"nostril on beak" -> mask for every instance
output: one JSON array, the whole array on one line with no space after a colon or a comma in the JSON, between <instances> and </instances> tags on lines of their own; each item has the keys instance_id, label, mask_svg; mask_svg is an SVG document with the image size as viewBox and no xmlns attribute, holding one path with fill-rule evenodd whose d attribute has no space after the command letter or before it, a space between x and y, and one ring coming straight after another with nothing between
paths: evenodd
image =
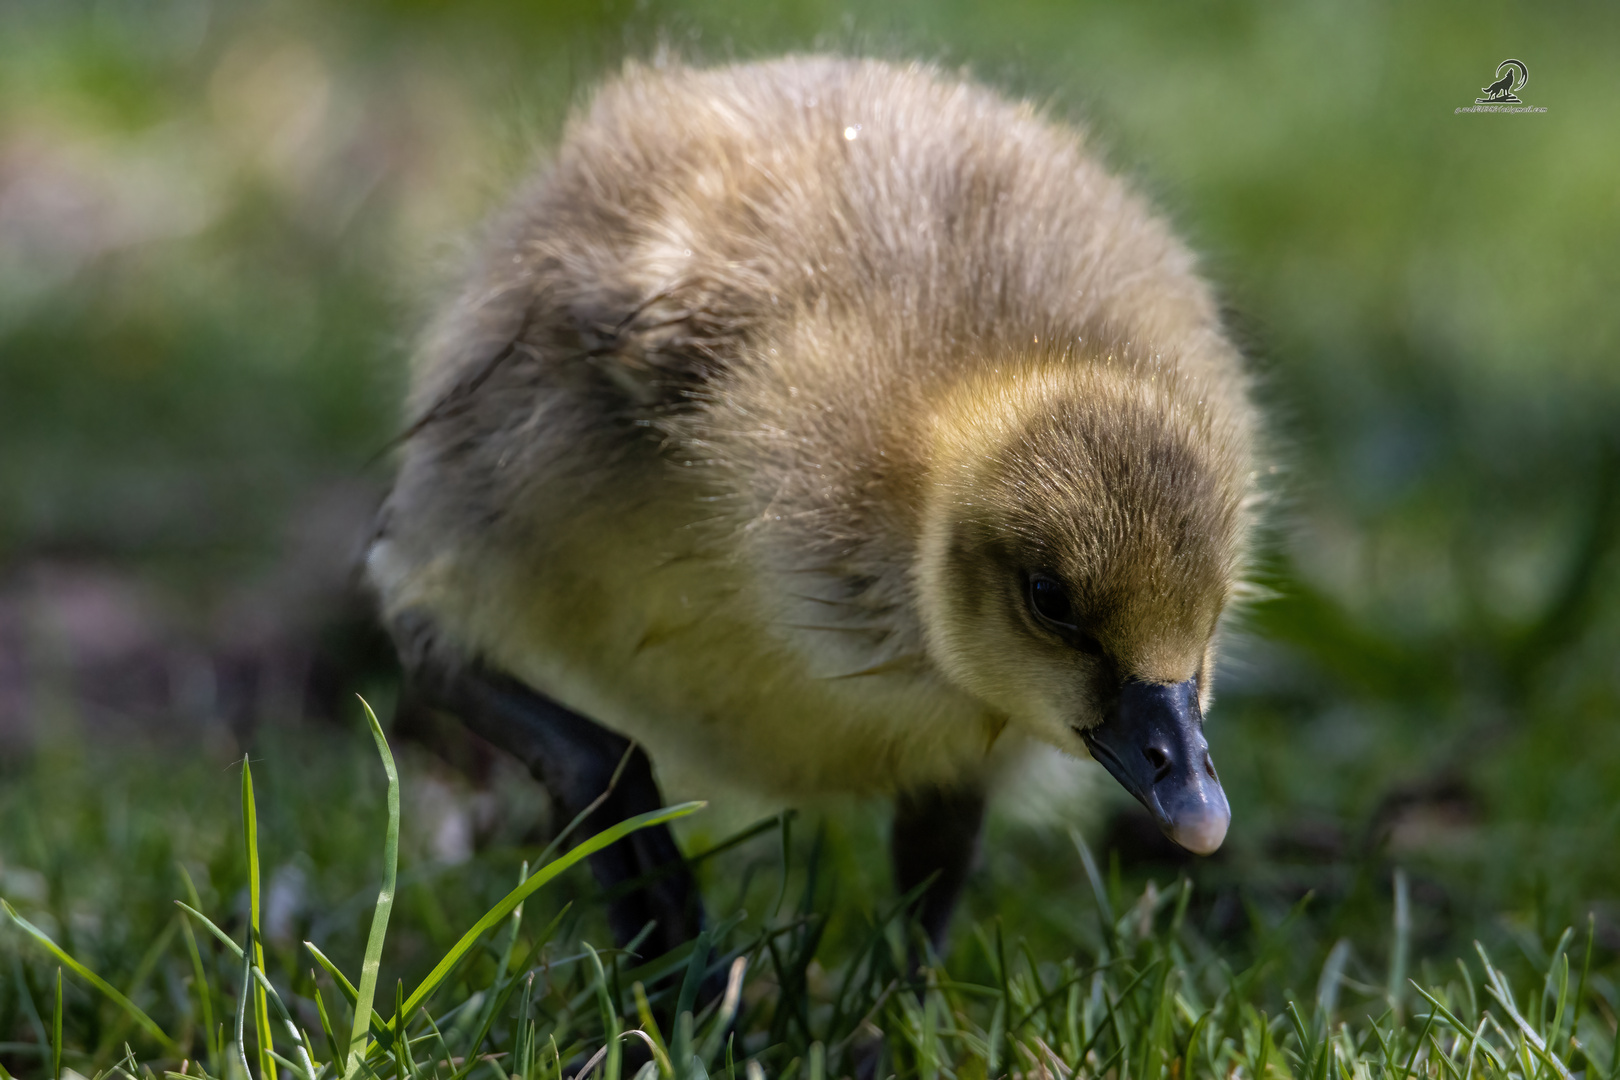
<instances>
[{"instance_id":1,"label":"nostril on beak","mask_svg":"<svg viewBox=\"0 0 1620 1080\"><path fill-rule=\"evenodd\" d=\"M1158 747L1146 747L1143 751L1145 757L1154 771L1154 783L1164 779L1170 770L1170 762L1166 753Z\"/></svg>"},{"instance_id":2,"label":"nostril on beak","mask_svg":"<svg viewBox=\"0 0 1620 1080\"><path fill-rule=\"evenodd\" d=\"M1218 778L1215 771L1210 755L1206 752L1203 759L1203 768L1207 776L1212 780L1218 782Z\"/></svg>"}]
</instances>

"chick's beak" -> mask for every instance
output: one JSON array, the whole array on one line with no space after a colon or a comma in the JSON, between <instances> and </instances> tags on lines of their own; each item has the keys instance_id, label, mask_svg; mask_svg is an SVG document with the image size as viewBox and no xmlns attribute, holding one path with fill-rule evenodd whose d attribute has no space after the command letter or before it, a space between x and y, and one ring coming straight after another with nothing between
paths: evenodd
<instances>
[{"instance_id":1,"label":"chick's beak","mask_svg":"<svg viewBox=\"0 0 1620 1080\"><path fill-rule=\"evenodd\" d=\"M1170 685L1132 681L1123 686L1115 712L1100 725L1080 732L1092 756L1150 811L1163 832L1178 845L1196 854L1207 855L1218 849L1224 839L1230 820L1229 805L1211 761L1203 731L1196 680Z\"/></svg>"}]
</instances>

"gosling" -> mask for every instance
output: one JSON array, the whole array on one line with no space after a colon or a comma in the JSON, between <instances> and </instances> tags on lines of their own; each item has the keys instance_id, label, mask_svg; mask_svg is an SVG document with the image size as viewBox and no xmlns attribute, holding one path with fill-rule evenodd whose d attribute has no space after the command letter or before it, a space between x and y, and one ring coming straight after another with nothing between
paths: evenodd
<instances>
[{"instance_id":1,"label":"gosling","mask_svg":"<svg viewBox=\"0 0 1620 1080\"><path fill-rule=\"evenodd\" d=\"M924 66L810 56L716 68L630 65L575 115L558 150L492 229L462 292L430 329L414 370L399 471L368 556L368 573L417 692L524 761L569 817L588 810L587 831L663 804L651 770L711 777L787 799L838 791L894 796L893 865L902 893L932 879L915 914L938 947L971 864L995 762L1040 742L1101 763L1184 849L1208 854L1223 842L1230 813L1203 736L1221 616L1239 591L1251 515L1255 417L1241 363L1189 252L1135 194L1086 153L1081 135L988 90ZM704 914L671 834L654 828L593 857L602 885L643 882L609 907L614 934L656 956L696 934Z\"/></svg>"}]
</instances>

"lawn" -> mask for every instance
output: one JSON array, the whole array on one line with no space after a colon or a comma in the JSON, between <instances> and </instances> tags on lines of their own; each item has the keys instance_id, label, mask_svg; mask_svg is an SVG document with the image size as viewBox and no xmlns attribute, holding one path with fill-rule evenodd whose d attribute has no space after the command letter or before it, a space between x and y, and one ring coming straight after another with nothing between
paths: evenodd
<instances>
[{"instance_id":1,"label":"lawn","mask_svg":"<svg viewBox=\"0 0 1620 1080\"><path fill-rule=\"evenodd\" d=\"M558 834L523 777L503 770L481 794L418 745L382 762L356 707L352 731L309 726L265 736L250 766L195 759L176 768L172 750L125 753L115 760L50 748L8 785L1 805L9 967L0 1013L15 1038L0 1047L12 1075L131 1073L345 1075L345 1065L377 1076L572 1075L597 1056L607 1077L649 1067L667 1075L907 1075L1326 1076L1616 1075L1613 1017L1620 1001L1612 925L1578 913L1549 878L1590 878L1591 851L1513 850L1513 830L1472 825L1465 852L1391 855L1387 838L1327 861L1239 844L1231 857L1179 868L1141 861L1131 812L1092 840L1061 824L1041 832L1005 814L992 823L987 858L947 958L911 969L906 926L883 878L882 807L849 805L770 815L733 833L704 828L702 804L675 806L711 906L711 930L692 951L647 966L611 944L588 873L567 866L590 849L534 842ZM446 826L482 798L494 800L493 828L476 852L445 843ZM1502 859L1533 870L1521 893L1464 899L1466 881L1502 888L1480 864ZM380 930L374 914L385 882L392 907ZM397 770L396 815L390 825L387 770ZM700 998L704 974L727 990ZM243 948L252 940L263 954L250 968ZM403 1004L406 1039L392 1037Z\"/></svg>"},{"instance_id":2,"label":"lawn","mask_svg":"<svg viewBox=\"0 0 1620 1080\"><path fill-rule=\"evenodd\" d=\"M1402 1077L1616 1078L1620 966L1620 246L1618 10L1602 7L1006 4L456 4L420 0L23 3L0 9L0 893L0 1068L8 1074L318 1074L571 1076L596 1055L605 1074L827 1076ZM1033 99L1089 129L1096 150L1147 192L1200 252L1256 372L1277 461L1254 601L1233 628L1209 732L1235 814L1227 847L1207 861L1177 856L1124 797L1069 770L999 802L947 956L913 970L885 859L886 806L835 800L789 812L711 793L676 825L710 903L711 938L659 971L612 947L590 875L567 868L493 923L395 1027L395 1013L480 919L567 852L539 790L513 766L396 707L398 675L351 583L351 561L386 475L405 354L465 235L490 211L599 74L663 47L713 61L812 47L931 59ZM363 965L389 858L387 775L356 693L375 703L400 777L397 882L361 1040L345 978L365 997ZM1508 55L1528 65L1531 115L1460 115ZM245 836L243 757L251 762L254 841Z\"/></svg>"}]
</instances>

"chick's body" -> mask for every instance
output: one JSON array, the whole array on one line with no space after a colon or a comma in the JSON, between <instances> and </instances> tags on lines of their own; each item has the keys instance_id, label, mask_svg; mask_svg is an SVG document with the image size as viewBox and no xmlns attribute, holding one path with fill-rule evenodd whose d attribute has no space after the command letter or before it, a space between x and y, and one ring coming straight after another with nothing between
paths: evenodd
<instances>
[{"instance_id":1,"label":"chick's body","mask_svg":"<svg viewBox=\"0 0 1620 1080\"><path fill-rule=\"evenodd\" d=\"M921 68L822 57L716 69L630 67L574 119L558 151L496 227L463 294L430 333L413 378L414 429L368 568L391 616L423 615L432 628L416 647L478 658L642 745L665 772L712 775L780 796L953 784L982 773L995 745L1042 738L1074 751L1052 718L1022 724L1023 707L972 672L971 611L939 600L959 520L999 513L1016 539L1029 514L1112 517L1054 555L1097 571L1099 635L1132 675L1175 682L1208 674L1208 641L1239 570L1251 424L1241 370L1189 255L1137 198L1085 154L1079 136L985 90ZM1109 461L1121 477L1164 473L1142 497L1110 499ZM1133 590L1108 592L1133 574L1152 580ZM1174 575L1203 565L1196 589ZM1158 627L1134 635L1122 620Z\"/></svg>"}]
</instances>

